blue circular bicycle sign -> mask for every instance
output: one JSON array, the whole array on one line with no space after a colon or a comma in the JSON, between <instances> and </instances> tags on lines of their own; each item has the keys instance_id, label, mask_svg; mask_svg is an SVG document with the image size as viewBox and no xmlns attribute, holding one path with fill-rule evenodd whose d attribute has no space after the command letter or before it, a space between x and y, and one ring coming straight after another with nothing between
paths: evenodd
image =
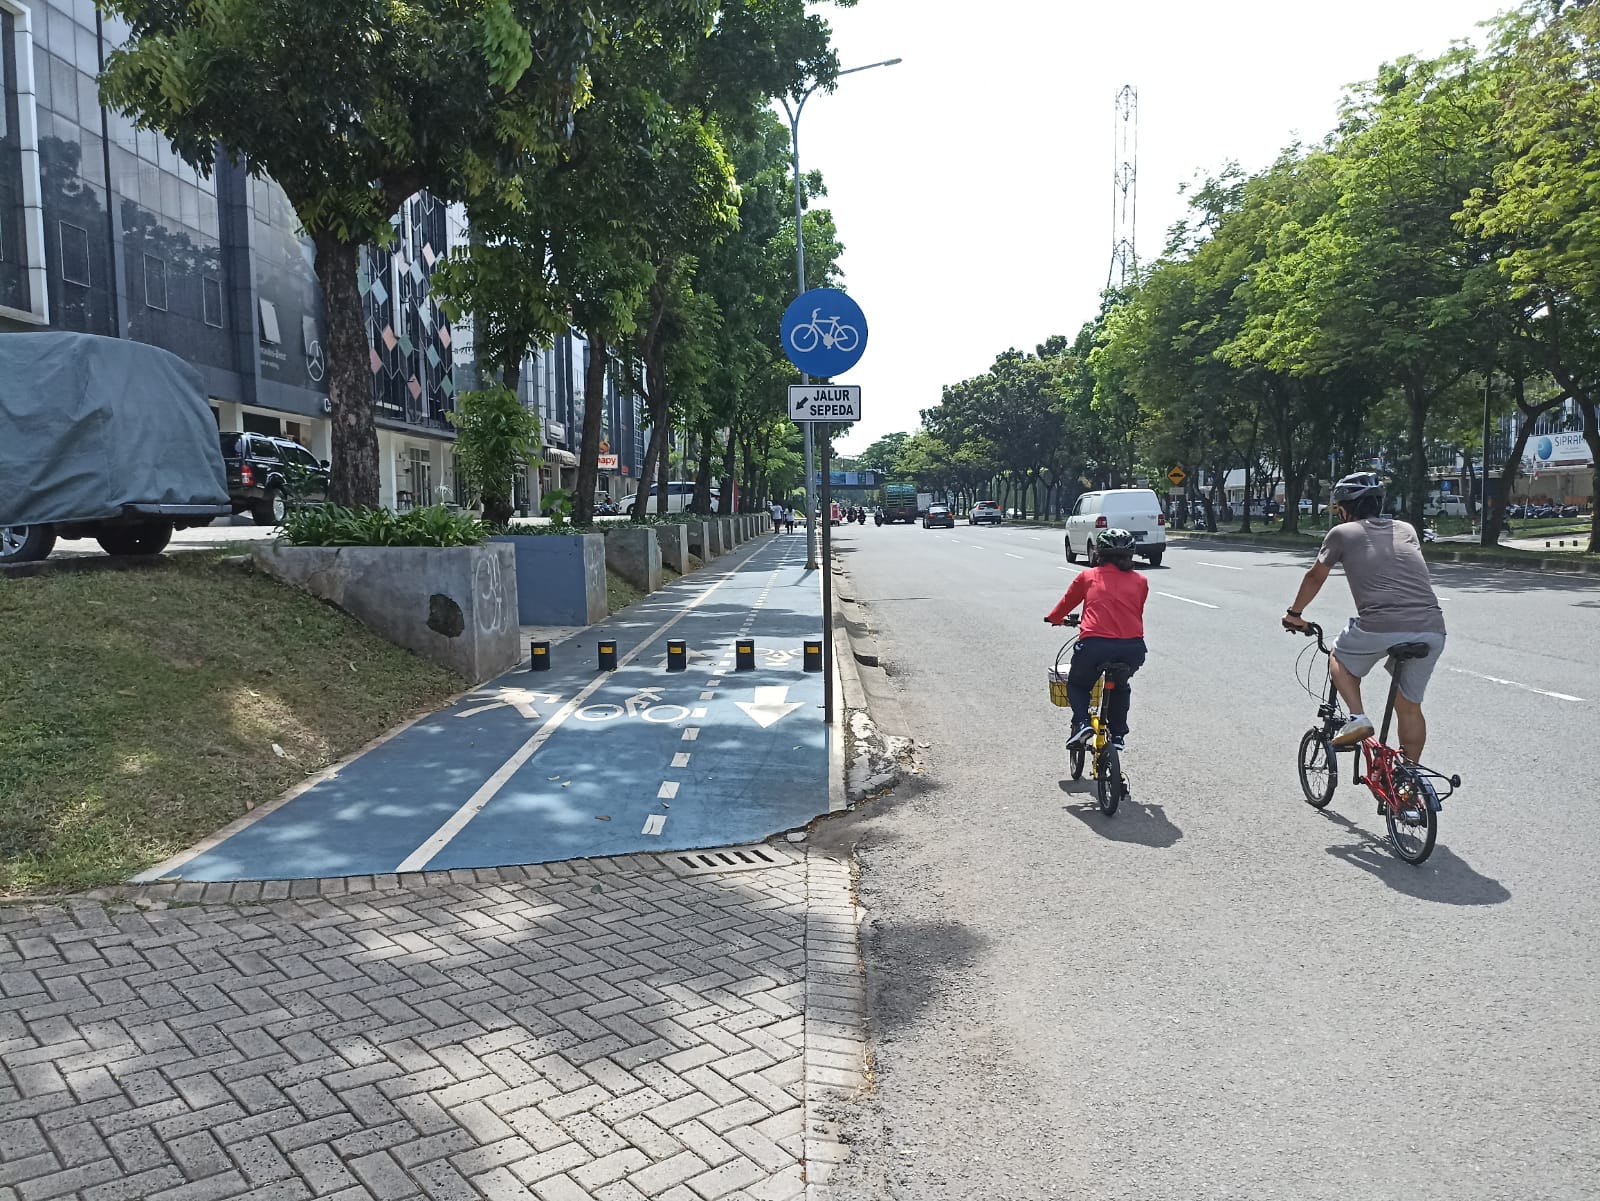
<instances>
[{"instance_id":1,"label":"blue circular bicycle sign","mask_svg":"<svg viewBox=\"0 0 1600 1201\"><path fill-rule=\"evenodd\" d=\"M781 338L785 355L801 371L815 377L831 379L847 371L859 361L865 349L868 331L863 311L848 295L836 289L820 288L804 292L788 306L781 324Z\"/></svg>"}]
</instances>

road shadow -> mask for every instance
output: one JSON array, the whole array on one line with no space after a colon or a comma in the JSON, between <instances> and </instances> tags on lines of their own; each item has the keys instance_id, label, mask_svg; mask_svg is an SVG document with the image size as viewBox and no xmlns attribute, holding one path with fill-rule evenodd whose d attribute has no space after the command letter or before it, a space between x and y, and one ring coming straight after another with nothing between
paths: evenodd
<instances>
[{"instance_id":1,"label":"road shadow","mask_svg":"<svg viewBox=\"0 0 1600 1201\"><path fill-rule=\"evenodd\" d=\"M1352 837L1353 841L1329 846L1326 853L1364 871L1397 892L1424 901L1463 906L1481 906L1505 903L1512 894L1499 881L1479 873L1442 843L1437 843L1429 858L1419 866L1407 864L1396 856L1386 836L1375 835L1348 818L1329 809L1322 809L1320 815Z\"/></svg>"},{"instance_id":2,"label":"road shadow","mask_svg":"<svg viewBox=\"0 0 1600 1201\"><path fill-rule=\"evenodd\" d=\"M916 1027L945 991L960 988L960 982L977 962L990 940L959 923L947 921L894 922L876 918L871 923L865 940L871 1015L881 1037L892 1038L896 1033Z\"/></svg>"},{"instance_id":3,"label":"road shadow","mask_svg":"<svg viewBox=\"0 0 1600 1201\"><path fill-rule=\"evenodd\" d=\"M1164 849L1175 845L1183 836L1180 828L1168 818L1162 805L1140 801L1136 794L1123 800L1112 817L1108 817L1099 810L1092 780L1059 780L1060 791L1072 796L1082 796L1086 799L1081 803L1065 805L1065 811L1108 841Z\"/></svg>"}]
</instances>

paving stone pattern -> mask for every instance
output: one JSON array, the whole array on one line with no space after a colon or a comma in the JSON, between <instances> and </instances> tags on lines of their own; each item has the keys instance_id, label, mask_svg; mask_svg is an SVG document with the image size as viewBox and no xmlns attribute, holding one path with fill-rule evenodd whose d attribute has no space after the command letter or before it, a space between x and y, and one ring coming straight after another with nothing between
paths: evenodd
<instances>
[{"instance_id":1,"label":"paving stone pattern","mask_svg":"<svg viewBox=\"0 0 1600 1201\"><path fill-rule=\"evenodd\" d=\"M539 1201L769 1201L824 1196L828 1174L845 1155L828 1107L861 1085L859 964L847 867L785 850L785 866L723 876L680 878L651 855L520 868L280 885L209 886L190 904L170 885L0 911L0 1201L203 1201L320 1198L386 1201L535 1198Z\"/></svg>"}]
</instances>

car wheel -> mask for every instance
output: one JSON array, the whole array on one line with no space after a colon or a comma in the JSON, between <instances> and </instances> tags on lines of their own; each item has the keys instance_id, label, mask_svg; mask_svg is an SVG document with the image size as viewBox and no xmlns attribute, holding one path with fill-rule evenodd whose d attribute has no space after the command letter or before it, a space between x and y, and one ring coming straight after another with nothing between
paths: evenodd
<instances>
[{"instance_id":1,"label":"car wheel","mask_svg":"<svg viewBox=\"0 0 1600 1201\"><path fill-rule=\"evenodd\" d=\"M38 561L46 558L53 550L56 540L52 527L48 524L32 526L0 526L0 563L17 563Z\"/></svg>"},{"instance_id":2,"label":"car wheel","mask_svg":"<svg viewBox=\"0 0 1600 1201\"><path fill-rule=\"evenodd\" d=\"M1065 548L1065 555L1069 565L1078 562L1078 557L1072 546L1069 535L1064 536Z\"/></svg>"},{"instance_id":3,"label":"car wheel","mask_svg":"<svg viewBox=\"0 0 1600 1201\"><path fill-rule=\"evenodd\" d=\"M287 514L287 501L281 489L274 487L267 490L262 501L252 509L253 520L259 525L281 525Z\"/></svg>"},{"instance_id":4,"label":"car wheel","mask_svg":"<svg viewBox=\"0 0 1600 1201\"><path fill-rule=\"evenodd\" d=\"M96 541L108 555L118 556L159 554L169 543L173 528L167 524L149 525L111 529L96 537Z\"/></svg>"},{"instance_id":5,"label":"car wheel","mask_svg":"<svg viewBox=\"0 0 1600 1201\"><path fill-rule=\"evenodd\" d=\"M1164 550L1156 550L1148 553L1147 557L1150 567L1156 568L1160 567L1164 554Z\"/></svg>"},{"instance_id":6,"label":"car wheel","mask_svg":"<svg viewBox=\"0 0 1600 1201\"><path fill-rule=\"evenodd\" d=\"M1099 565L1099 557L1097 548L1098 544L1097 538L1092 538L1088 540L1085 557L1087 565L1091 568L1095 567Z\"/></svg>"}]
</instances>

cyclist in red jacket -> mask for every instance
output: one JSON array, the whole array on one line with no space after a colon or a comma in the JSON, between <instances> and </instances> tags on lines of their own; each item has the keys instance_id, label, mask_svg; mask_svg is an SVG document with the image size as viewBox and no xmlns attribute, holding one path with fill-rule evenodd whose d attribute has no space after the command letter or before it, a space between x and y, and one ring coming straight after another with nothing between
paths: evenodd
<instances>
[{"instance_id":1,"label":"cyclist in red jacket","mask_svg":"<svg viewBox=\"0 0 1600 1201\"><path fill-rule=\"evenodd\" d=\"M1072 711L1072 732L1067 743L1068 748L1084 743L1090 736L1088 713L1092 690L1105 664L1118 661L1127 665L1130 676L1144 664L1147 652L1144 636L1143 613L1149 590L1147 578L1133 571L1135 537L1127 530L1109 529L1100 533L1096 549L1102 565L1079 573L1045 621L1059 626L1081 602L1083 606L1080 636L1071 660L1067 682ZM1128 731L1130 689L1126 684L1113 694L1108 717L1113 744L1121 751Z\"/></svg>"}]
</instances>

